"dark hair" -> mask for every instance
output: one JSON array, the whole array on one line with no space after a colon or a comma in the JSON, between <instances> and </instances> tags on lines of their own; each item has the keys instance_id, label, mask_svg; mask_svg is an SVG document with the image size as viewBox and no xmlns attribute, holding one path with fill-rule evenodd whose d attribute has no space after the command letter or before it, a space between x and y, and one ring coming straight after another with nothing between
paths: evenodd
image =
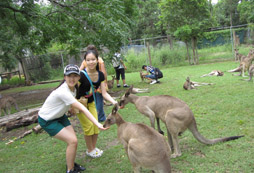
<instances>
[{"instance_id":1,"label":"dark hair","mask_svg":"<svg viewBox=\"0 0 254 173\"><path fill-rule=\"evenodd\" d=\"M98 61L99 55L97 48L93 45L88 45L86 48L86 53L85 51L84 59L86 60L87 55L91 53L95 55L95 56ZM99 70L99 65L97 62L96 70Z\"/></svg>"},{"instance_id":2,"label":"dark hair","mask_svg":"<svg viewBox=\"0 0 254 173\"><path fill-rule=\"evenodd\" d=\"M142 69L146 69L144 68L147 67L147 65L143 65L142 68Z\"/></svg>"}]
</instances>

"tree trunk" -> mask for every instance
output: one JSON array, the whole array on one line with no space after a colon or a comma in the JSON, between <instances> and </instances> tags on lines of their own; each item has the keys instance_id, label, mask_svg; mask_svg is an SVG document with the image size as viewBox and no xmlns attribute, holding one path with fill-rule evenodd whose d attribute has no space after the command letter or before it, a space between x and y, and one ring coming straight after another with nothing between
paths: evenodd
<instances>
[{"instance_id":1,"label":"tree trunk","mask_svg":"<svg viewBox=\"0 0 254 173\"><path fill-rule=\"evenodd\" d=\"M198 51L197 42L197 38L195 36L194 38L195 51L196 59L196 64L199 64L199 60Z\"/></svg>"},{"instance_id":2,"label":"tree trunk","mask_svg":"<svg viewBox=\"0 0 254 173\"><path fill-rule=\"evenodd\" d=\"M170 47L171 51L173 48L173 43L170 35L167 35L167 37Z\"/></svg>"},{"instance_id":3,"label":"tree trunk","mask_svg":"<svg viewBox=\"0 0 254 173\"><path fill-rule=\"evenodd\" d=\"M146 43L148 44L146 44L148 49L148 53L149 61L150 66L152 66L151 58L150 49L149 42Z\"/></svg>"},{"instance_id":4,"label":"tree trunk","mask_svg":"<svg viewBox=\"0 0 254 173\"><path fill-rule=\"evenodd\" d=\"M191 39L192 43L192 47L193 55L194 65L196 65L196 60L195 47L195 41L193 36Z\"/></svg>"},{"instance_id":5,"label":"tree trunk","mask_svg":"<svg viewBox=\"0 0 254 173\"><path fill-rule=\"evenodd\" d=\"M190 56L189 51L188 41L186 39L185 41L187 52L187 56L189 64L190 66L191 64L191 60Z\"/></svg>"},{"instance_id":6,"label":"tree trunk","mask_svg":"<svg viewBox=\"0 0 254 173\"><path fill-rule=\"evenodd\" d=\"M24 74L25 80L26 85L30 85L31 81L30 80L29 74L27 70L26 66L24 62L24 59L19 57L20 58L18 58L21 64L22 69Z\"/></svg>"}]
</instances>

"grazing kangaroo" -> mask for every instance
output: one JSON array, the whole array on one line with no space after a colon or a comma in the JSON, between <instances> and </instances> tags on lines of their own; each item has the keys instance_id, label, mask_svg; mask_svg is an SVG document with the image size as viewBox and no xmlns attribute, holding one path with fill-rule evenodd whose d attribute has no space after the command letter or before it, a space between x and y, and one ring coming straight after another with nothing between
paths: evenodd
<instances>
[{"instance_id":1,"label":"grazing kangaroo","mask_svg":"<svg viewBox=\"0 0 254 173\"><path fill-rule=\"evenodd\" d=\"M103 126L106 128L111 125L116 124L118 128L117 129L118 140L122 143L128 156L128 158L132 165L134 173L140 173L140 167L144 167L152 170L159 173L171 173L170 156L170 150L169 146L164 137L152 128L144 124L140 123L133 123L124 121L120 114L118 112L118 104L115 104L112 110L112 113L108 115L106 120Z\"/></svg>"},{"instance_id":2,"label":"grazing kangaroo","mask_svg":"<svg viewBox=\"0 0 254 173\"><path fill-rule=\"evenodd\" d=\"M108 89L112 89L114 85L115 76L112 76L112 80L109 80L107 81Z\"/></svg>"},{"instance_id":3,"label":"grazing kangaroo","mask_svg":"<svg viewBox=\"0 0 254 173\"><path fill-rule=\"evenodd\" d=\"M212 76L223 76L224 74L225 73L219 70L214 70L210 72L210 73L202 75L201 77Z\"/></svg>"},{"instance_id":4,"label":"grazing kangaroo","mask_svg":"<svg viewBox=\"0 0 254 173\"><path fill-rule=\"evenodd\" d=\"M149 118L151 123L151 127L155 128L154 122L156 117L159 132L161 131L159 123L159 119L165 123L167 129L168 141L172 151L173 151L172 158L176 157L181 156L181 152L179 146L178 139L178 135L182 134L186 129L190 130L195 138L200 142L204 144L214 144L219 142L223 142L237 139L244 136L236 136L226 137L214 139L207 139L200 134L198 130L195 118L193 113L187 104L181 100L175 97L167 95L147 96L137 96L131 93L132 85L121 98L119 104L120 108L124 108L124 106L130 102L134 104L139 112L143 114Z\"/></svg>"},{"instance_id":5,"label":"grazing kangaroo","mask_svg":"<svg viewBox=\"0 0 254 173\"><path fill-rule=\"evenodd\" d=\"M2 110L4 110L5 115L9 115L11 111L11 107L13 104L18 112L19 110L19 108L17 104L15 99L13 97L9 96L5 96L1 98L0 101L0 117L1 115Z\"/></svg>"},{"instance_id":6,"label":"grazing kangaroo","mask_svg":"<svg viewBox=\"0 0 254 173\"><path fill-rule=\"evenodd\" d=\"M247 71L249 71L249 68L251 64L254 59L254 50L250 50L250 51L246 58L243 59L240 63L239 67L236 68L228 71L229 72L240 72L237 76L247 77L243 74Z\"/></svg>"},{"instance_id":7,"label":"grazing kangaroo","mask_svg":"<svg viewBox=\"0 0 254 173\"><path fill-rule=\"evenodd\" d=\"M140 75L141 81L142 81L146 80L145 75L147 75L147 73L145 73L141 71L140 70Z\"/></svg>"},{"instance_id":8,"label":"grazing kangaroo","mask_svg":"<svg viewBox=\"0 0 254 173\"><path fill-rule=\"evenodd\" d=\"M191 81L190 80L189 76L188 78L187 76L186 81L183 86L184 89L187 90L196 89L197 86L210 85L214 84L212 83L203 83Z\"/></svg>"}]
</instances>

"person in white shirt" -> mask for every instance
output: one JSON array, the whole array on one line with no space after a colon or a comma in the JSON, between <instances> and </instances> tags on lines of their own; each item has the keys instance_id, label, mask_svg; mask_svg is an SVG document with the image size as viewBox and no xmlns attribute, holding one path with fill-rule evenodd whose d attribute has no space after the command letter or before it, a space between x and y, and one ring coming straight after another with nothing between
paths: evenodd
<instances>
[{"instance_id":1,"label":"person in white shirt","mask_svg":"<svg viewBox=\"0 0 254 173\"><path fill-rule=\"evenodd\" d=\"M96 120L93 115L89 112L87 108L75 99L78 88L78 82L80 78L80 71L78 66L70 64L65 67L64 72L64 79L62 83L49 95L41 108L38 113L38 122L43 129L51 136L63 141L67 143L66 155L67 169L67 173L75 173L86 170L81 166L74 162L75 160L77 148L77 138L74 130L69 120L65 113L69 110L71 106L76 109L80 111L92 122L101 130L105 130L108 128L103 128L103 125Z\"/></svg>"}]
</instances>

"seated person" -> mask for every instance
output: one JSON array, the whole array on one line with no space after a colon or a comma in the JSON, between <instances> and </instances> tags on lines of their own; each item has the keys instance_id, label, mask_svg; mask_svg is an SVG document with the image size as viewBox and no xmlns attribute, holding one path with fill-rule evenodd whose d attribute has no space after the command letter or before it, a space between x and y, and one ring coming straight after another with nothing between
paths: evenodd
<instances>
[{"instance_id":1,"label":"seated person","mask_svg":"<svg viewBox=\"0 0 254 173\"><path fill-rule=\"evenodd\" d=\"M160 83L159 82L159 80L158 79L163 77L163 75L161 71L159 69L152 66L143 65L142 68L143 69L150 73L148 73L144 75L145 78L151 81L150 84Z\"/></svg>"}]
</instances>

